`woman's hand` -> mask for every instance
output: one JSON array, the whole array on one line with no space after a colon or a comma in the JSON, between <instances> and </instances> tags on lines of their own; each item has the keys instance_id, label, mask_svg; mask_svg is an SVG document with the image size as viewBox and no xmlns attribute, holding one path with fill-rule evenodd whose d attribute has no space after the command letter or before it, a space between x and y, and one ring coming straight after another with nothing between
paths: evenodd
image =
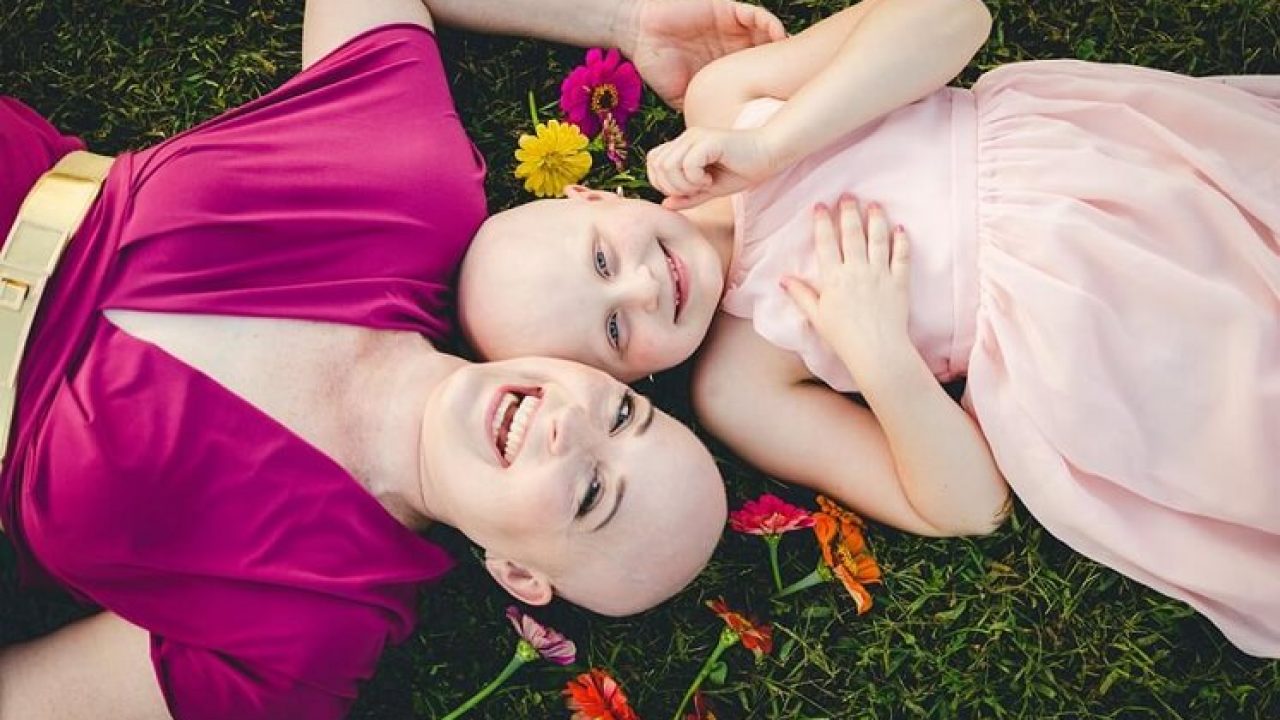
<instances>
[{"instance_id":1,"label":"woman's hand","mask_svg":"<svg viewBox=\"0 0 1280 720\"><path fill-rule=\"evenodd\" d=\"M624 21L618 39L618 47L634 64L644 80L665 102L678 110L682 107L686 89L693 76L701 67L723 55L747 48L783 39L787 35L780 21L766 9L731 0L636 0L628 5L629 18Z\"/></svg>"},{"instance_id":2,"label":"woman's hand","mask_svg":"<svg viewBox=\"0 0 1280 720\"><path fill-rule=\"evenodd\" d=\"M674 140L655 147L646 155L649 182L668 197L663 202L664 207L675 210L693 207L713 198L730 195L766 178L776 172L780 164L776 154L759 129L731 130L699 127L688 129Z\"/></svg>"},{"instance_id":3,"label":"woman's hand","mask_svg":"<svg viewBox=\"0 0 1280 720\"><path fill-rule=\"evenodd\" d=\"M817 283L813 285L792 276L783 280L783 287L818 333L844 361L857 382L866 373L873 373L884 358L898 356L904 347L911 347L908 331L908 295L909 245L905 231L899 225L891 233L885 213L874 203L868 207L865 224L857 202L847 195L840 200L835 217L823 204L814 210L814 239L819 271Z\"/></svg>"}]
</instances>

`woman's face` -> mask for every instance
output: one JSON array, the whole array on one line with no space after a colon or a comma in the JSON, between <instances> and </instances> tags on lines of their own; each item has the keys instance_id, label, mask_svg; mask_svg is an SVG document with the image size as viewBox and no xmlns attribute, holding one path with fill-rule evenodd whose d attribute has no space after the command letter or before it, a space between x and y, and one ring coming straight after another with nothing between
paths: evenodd
<instances>
[{"instance_id":1,"label":"woman's face","mask_svg":"<svg viewBox=\"0 0 1280 720\"><path fill-rule=\"evenodd\" d=\"M723 291L723 272L719 255L697 228L681 215L649 202L573 187L567 199L533 202L494 216L481 229L464 260L459 290L460 316L465 334L479 352L492 360L536 354L576 360L628 381L675 366L689 357L705 337Z\"/></svg>"},{"instance_id":2,"label":"woman's face","mask_svg":"<svg viewBox=\"0 0 1280 720\"><path fill-rule=\"evenodd\" d=\"M425 409L422 442L424 497L430 515L457 528L486 551L490 573L514 594L533 603L547 600L538 593L552 589L580 604L607 614L625 614L652 606L685 586L706 563L722 531L726 510L722 480L710 454L688 429L654 407L648 400L603 373L575 363L541 358L522 359L466 366L454 373L433 393Z\"/></svg>"}]
</instances>

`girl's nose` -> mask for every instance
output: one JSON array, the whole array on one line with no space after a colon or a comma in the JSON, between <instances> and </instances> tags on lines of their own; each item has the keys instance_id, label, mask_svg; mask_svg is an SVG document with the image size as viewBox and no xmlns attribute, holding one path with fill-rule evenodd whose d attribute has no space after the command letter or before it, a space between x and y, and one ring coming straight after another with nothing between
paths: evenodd
<instances>
[{"instance_id":1,"label":"girl's nose","mask_svg":"<svg viewBox=\"0 0 1280 720\"><path fill-rule=\"evenodd\" d=\"M659 302L660 284L649 267L643 264L638 264L618 285L622 304L632 306L646 312L652 312L658 309Z\"/></svg>"}]
</instances>

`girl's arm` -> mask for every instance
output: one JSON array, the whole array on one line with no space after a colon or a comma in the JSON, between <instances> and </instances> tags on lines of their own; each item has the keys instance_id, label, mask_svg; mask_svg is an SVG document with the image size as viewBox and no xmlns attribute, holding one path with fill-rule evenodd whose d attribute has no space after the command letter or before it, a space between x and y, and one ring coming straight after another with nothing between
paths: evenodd
<instances>
[{"instance_id":1,"label":"girl's arm","mask_svg":"<svg viewBox=\"0 0 1280 720\"><path fill-rule=\"evenodd\" d=\"M79 621L43 638L4 649L0 654L0 718L31 720L171 720L151 662L149 634L108 611L91 618Z\"/></svg>"},{"instance_id":2,"label":"girl's arm","mask_svg":"<svg viewBox=\"0 0 1280 720\"><path fill-rule=\"evenodd\" d=\"M771 473L830 494L872 517L907 530L928 535L982 534L996 528L1004 514L1009 493L977 424L945 393L911 343L907 330L908 241L900 228L891 235L883 213L872 207L865 228L855 202L841 200L838 223L823 210L815 213L815 249L821 272L813 285L790 279L785 287L814 328L846 365L871 409L869 413L827 388L805 381L807 374L787 369L776 348L764 353L741 348L730 357L716 358L716 346L726 344L721 337L712 337L710 354L702 358L695 379L695 402L704 423L746 458Z\"/></svg>"},{"instance_id":3,"label":"girl's arm","mask_svg":"<svg viewBox=\"0 0 1280 720\"><path fill-rule=\"evenodd\" d=\"M865 0L786 40L726 56L703 69L691 83L686 118L690 131L649 153L649 179L670 198L669 207L689 207L716 196L731 194L824 147L861 126L940 88L957 75L986 40L992 18L981 0ZM763 127L748 131L717 131L708 128L729 128L746 101L770 96L787 102Z\"/></svg>"}]
</instances>

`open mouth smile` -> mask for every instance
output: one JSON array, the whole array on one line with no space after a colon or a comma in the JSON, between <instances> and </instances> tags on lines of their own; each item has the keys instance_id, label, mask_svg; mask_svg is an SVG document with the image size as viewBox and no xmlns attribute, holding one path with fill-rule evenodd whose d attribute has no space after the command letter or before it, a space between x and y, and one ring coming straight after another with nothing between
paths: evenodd
<instances>
[{"instance_id":1,"label":"open mouth smile","mask_svg":"<svg viewBox=\"0 0 1280 720\"><path fill-rule=\"evenodd\" d=\"M498 390L497 395L491 404L487 419L490 440L501 466L505 468L510 466L522 449L533 419L542 402L542 387L516 387L506 386Z\"/></svg>"},{"instance_id":2,"label":"open mouth smile","mask_svg":"<svg viewBox=\"0 0 1280 720\"><path fill-rule=\"evenodd\" d=\"M677 256L668 250L664 243L659 242L659 246L665 258L668 271L670 275L674 309L673 322L678 322L688 298L688 287L687 270L682 260Z\"/></svg>"}]
</instances>

